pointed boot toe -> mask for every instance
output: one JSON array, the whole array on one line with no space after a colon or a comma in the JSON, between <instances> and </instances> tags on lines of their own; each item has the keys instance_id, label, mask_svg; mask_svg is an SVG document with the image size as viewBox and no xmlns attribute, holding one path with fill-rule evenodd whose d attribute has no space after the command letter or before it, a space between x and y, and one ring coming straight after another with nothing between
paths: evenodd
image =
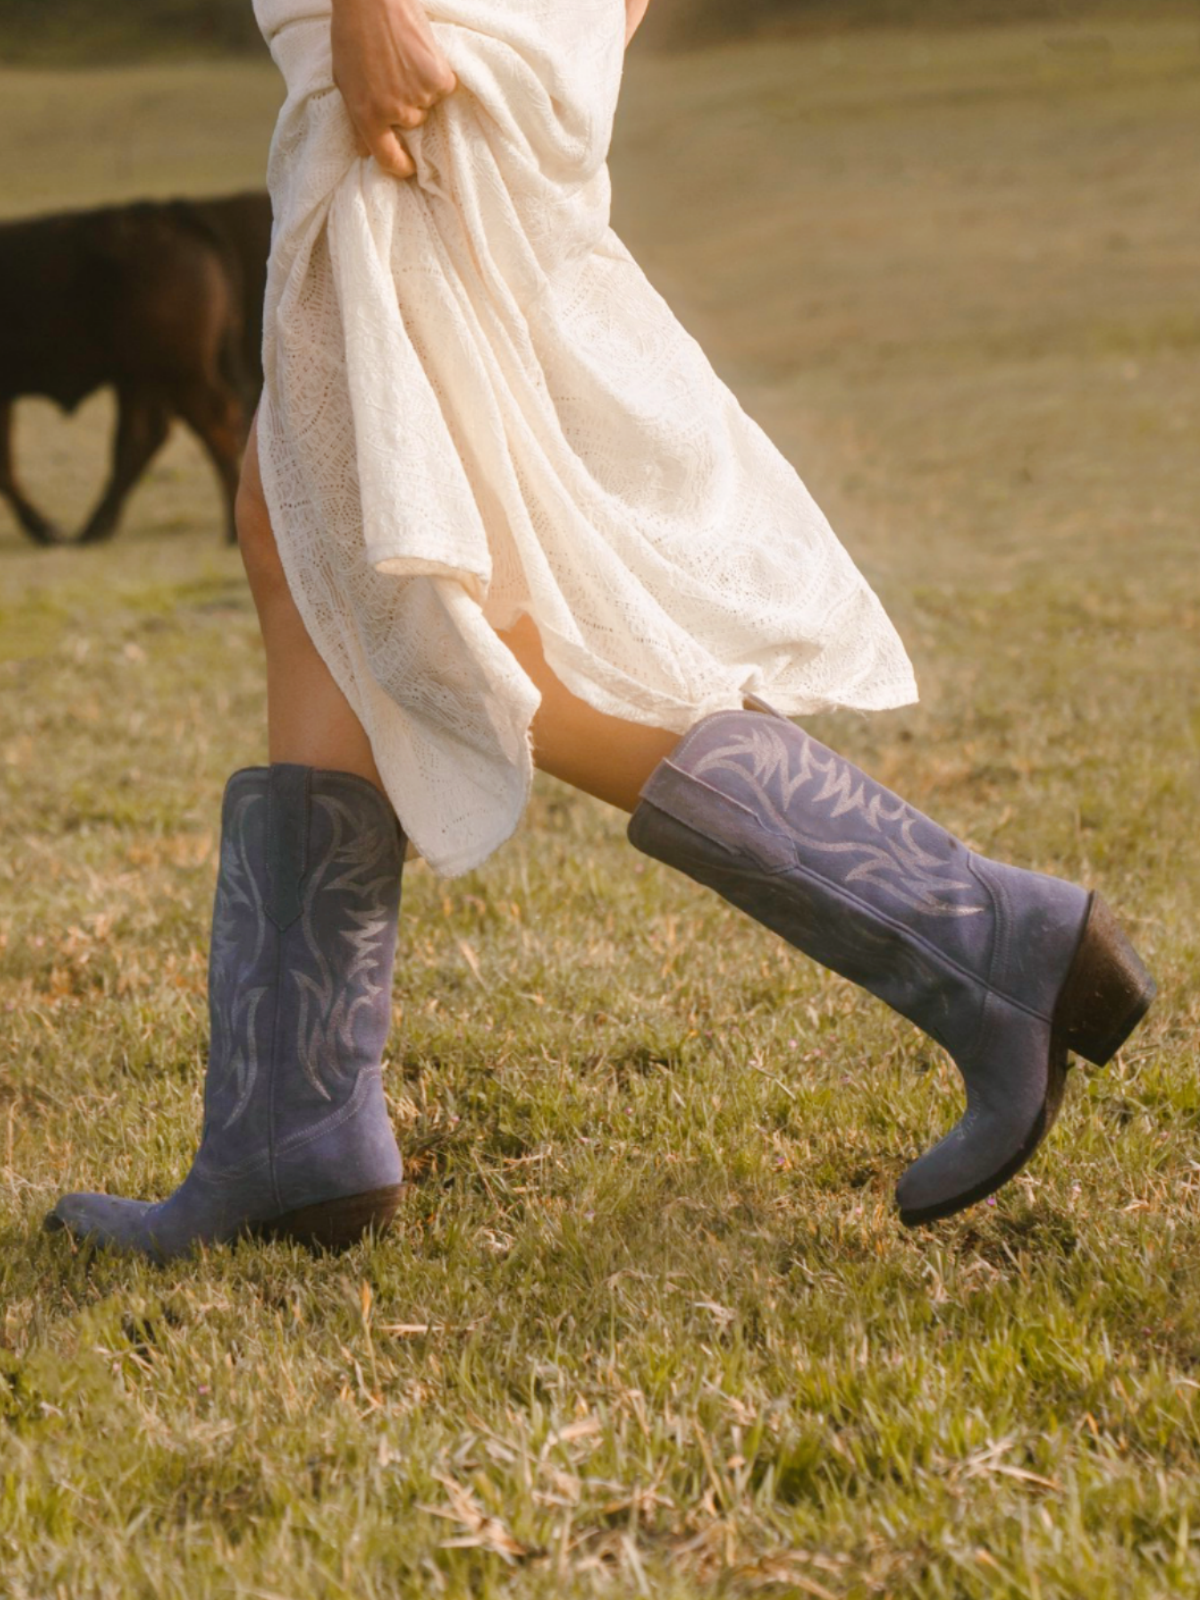
<instances>
[{"instance_id":1,"label":"pointed boot toe","mask_svg":"<svg viewBox=\"0 0 1200 1600\"><path fill-rule=\"evenodd\" d=\"M1063 976L1054 992L1048 1021L990 1001L987 1031L971 1053L956 1059L967 1089L967 1111L952 1131L905 1172L895 1190L902 1223L911 1226L937 1221L993 1194L1025 1165L1058 1118L1073 1052L1096 1066L1106 1065L1144 1017L1156 993L1155 984L1102 898L1094 893L1087 898L1082 925Z\"/></svg>"},{"instance_id":2,"label":"pointed boot toe","mask_svg":"<svg viewBox=\"0 0 1200 1600\"><path fill-rule=\"evenodd\" d=\"M63 1196L44 1220L44 1229L49 1232L68 1231L76 1240L123 1253L156 1254L150 1222L157 1207L151 1203L123 1199L101 1194L80 1193Z\"/></svg>"},{"instance_id":3,"label":"pointed boot toe","mask_svg":"<svg viewBox=\"0 0 1200 1600\"><path fill-rule=\"evenodd\" d=\"M895 1187L900 1221L908 1227L935 1222L993 1194L1026 1164L1053 1125L1061 1103L1069 1060L1066 1051L1051 1045L1048 1036L1039 1042L1010 1036L986 1074L974 1067L970 1078L964 1073L967 1090L967 1109L953 1129L906 1170ZM1018 1026L1011 1030L1012 1035L1050 1032L1043 1028Z\"/></svg>"}]
</instances>

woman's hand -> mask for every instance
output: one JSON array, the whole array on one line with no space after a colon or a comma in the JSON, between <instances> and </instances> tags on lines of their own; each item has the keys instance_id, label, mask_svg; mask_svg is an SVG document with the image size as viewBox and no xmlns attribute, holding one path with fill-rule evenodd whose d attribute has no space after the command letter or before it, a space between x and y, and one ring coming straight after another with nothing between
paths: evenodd
<instances>
[{"instance_id":1,"label":"woman's hand","mask_svg":"<svg viewBox=\"0 0 1200 1600\"><path fill-rule=\"evenodd\" d=\"M421 126L434 106L455 91L458 80L437 43L419 0L333 0L332 33L333 79L346 104L360 156L372 156L383 170L401 179L413 176L416 168L400 136L403 130Z\"/></svg>"},{"instance_id":2,"label":"woman's hand","mask_svg":"<svg viewBox=\"0 0 1200 1600\"><path fill-rule=\"evenodd\" d=\"M626 26L625 43L627 47L646 13L650 0L625 0L626 16Z\"/></svg>"}]
</instances>

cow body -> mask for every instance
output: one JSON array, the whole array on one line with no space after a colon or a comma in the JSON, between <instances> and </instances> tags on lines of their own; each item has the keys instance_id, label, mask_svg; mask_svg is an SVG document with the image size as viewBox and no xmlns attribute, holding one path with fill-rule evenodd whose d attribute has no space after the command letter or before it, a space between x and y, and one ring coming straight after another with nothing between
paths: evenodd
<instances>
[{"instance_id":1,"label":"cow body","mask_svg":"<svg viewBox=\"0 0 1200 1600\"><path fill-rule=\"evenodd\" d=\"M110 480L79 538L88 543L114 533L124 501L178 416L197 434L216 469L225 499L227 531L233 536L233 506L241 450L261 379L262 302L269 245L270 209L265 193L205 201L146 202L0 224L0 494L10 502L24 530L39 543L54 542L59 536L17 484L11 453L11 409L20 396L42 394L69 412L99 387L113 386L119 403Z\"/></svg>"},{"instance_id":2,"label":"cow body","mask_svg":"<svg viewBox=\"0 0 1200 1600\"><path fill-rule=\"evenodd\" d=\"M251 410L256 403L263 382L262 361L263 330L268 262L271 247L272 217L269 195L264 191L248 191L227 196L191 202L192 207L210 229L220 238L225 248L227 265L232 264L239 289L242 308L242 330L241 345L243 368Z\"/></svg>"}]
</instances>

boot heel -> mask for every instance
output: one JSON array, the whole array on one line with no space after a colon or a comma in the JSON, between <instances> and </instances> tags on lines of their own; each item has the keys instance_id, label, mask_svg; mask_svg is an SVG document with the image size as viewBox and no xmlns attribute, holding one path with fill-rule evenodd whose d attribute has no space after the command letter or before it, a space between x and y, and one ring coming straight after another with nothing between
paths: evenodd
<instances>
[{"instance_id":1,"label":"boot heel","mask_svg":"<svg viewBox=\"0 0 1200 1600\"><path fill-rule=\"evenodd\" d=\"M338 1251L358 1242L368 1230L383 1231L399 1207L403 1191L401 1185L393 1185L355 1195L298 1209L263 1225L258 1231L267 1237L291 1239L308 1247Z\"/></svg>"},{"instance_id":2,"label":"boot heel","mask_svg":"<svg viewBox=\"0 0 1200 1600\"><path fill-rule=\"evenodd\" d=\"M1105 1066L1144 1016L1156 992L1156 986L1100 895L1093 894L1083 936L1054 1011L1054 1032L1062 1044L1096 1066Z\"/></svg>"}]
</instances>

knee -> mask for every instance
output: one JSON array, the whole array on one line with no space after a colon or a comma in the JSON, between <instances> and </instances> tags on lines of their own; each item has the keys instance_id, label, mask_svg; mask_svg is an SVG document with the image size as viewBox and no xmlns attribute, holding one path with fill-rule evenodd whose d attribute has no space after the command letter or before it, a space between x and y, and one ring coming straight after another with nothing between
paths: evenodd
<instances>
[{"instance_id":1,"label":"knee","mask_svg":"<svg viewBox=\"0 0 1200 1600\"><path fill-rule=\"evenodd\" d=\"M270 599L272 595L288 589L261 485L255 473L243 472L239 485L235 505L235 521L239 548L250 586L256 602Z\"/></svg>"}]
</instances>

